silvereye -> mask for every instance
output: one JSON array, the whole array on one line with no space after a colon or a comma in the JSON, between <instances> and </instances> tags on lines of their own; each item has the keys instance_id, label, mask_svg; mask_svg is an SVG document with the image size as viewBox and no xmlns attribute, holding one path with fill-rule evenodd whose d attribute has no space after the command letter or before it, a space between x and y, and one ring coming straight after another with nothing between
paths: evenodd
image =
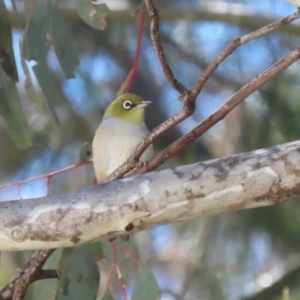
<instances>
[{"instance_id":1,"label":"silvereye","mask_svg":"<svg viewBox=\"0 0 300 300\"><path fill-rule=\"evenodd\" d=\"M145 101L140 97L136 95L127 93L120 96L113 101L108 107L105 112L102 122L96 131L92 144L93 152L93 161L96 178L98 182L108 176L126 161L148 132L148 130L144 121L144 114L145 108L152 102L148 101ZM153 148L151 144L145 151L140 158L140 161L143 162L149 159L153 156Z\"/></svg>"}]
</instances>

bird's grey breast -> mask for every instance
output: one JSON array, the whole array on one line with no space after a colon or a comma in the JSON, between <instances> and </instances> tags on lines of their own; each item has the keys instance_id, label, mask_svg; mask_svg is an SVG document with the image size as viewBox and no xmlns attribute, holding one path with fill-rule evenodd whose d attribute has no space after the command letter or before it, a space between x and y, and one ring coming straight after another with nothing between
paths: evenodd
<instances>
[{"instance_id":1,"label":"bird's grey breast","mask_svg":"<svg viewBox=\"0 0 300 300\"><path fill-rule=\"evenodd\" d=\"M105 144L106 144L105 148L107 149L103 155L103 159L106 160L107 165L108 169L108 174L112 172L125 162L139 144L143 138L147 135L148 131L147 127L144 123L138 124L126 121L113 119L106 119L101 125L102 129L107 132ZM140 159L141 161L145 161L153 156L153 150L152 145L143 153Z\"/></svg>"},{"instance_id":2,"label":"bird's grey breast","mask_svg":"<svg viewBox=\"0 0 300 300\"><path fill-rule=\"evenodd\" d=\"M126 121L110 118L104 118L103 122L101 123L96 132L93 142L93 156L95 172L98 181L103 179L110 174L126 161L140 143L143 138L147 135L148 129L144 123L140 124L133 123ZM151 144L145 151L140 158L141 161L145 161L149 159L153 156L153 148Z\"/></svg>"},{"instance_id":3,"label":"bird's grey breast","mask_svg":"<svg viewBox=\"0 0 300 300\"><path fill-rule=\"evenodd\" d=\"M111 133L111 138L117 139L116 140L117 144L118 143L122 140L126 140L129 142L135 140L140 140L144 138L144 136L148 133L148 129L144 123L140 124L135 123L117 119L110 118L104 120L101 125L104 128L109 132Z\"/></svg>"}]
</instances>

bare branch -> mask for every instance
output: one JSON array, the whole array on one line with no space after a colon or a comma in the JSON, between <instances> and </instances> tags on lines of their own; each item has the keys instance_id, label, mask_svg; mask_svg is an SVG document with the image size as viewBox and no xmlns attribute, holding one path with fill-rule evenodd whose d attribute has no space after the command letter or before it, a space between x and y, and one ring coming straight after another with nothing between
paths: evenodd
<instances>
[{"instance_id":1,"label":"bare branch","mask_svg":"<svg viewBox=\"0 0 300 300\"><path fill-rule=\"evenodd\" d=\"M203 86L216 69L233 51L243 44L268 33L278 28L287 24L300 17L300 11L297 12L256 31L237 39L226 48L207 68L192 91L187 91L179 97L183 101L184 105L183 109L174 116L164 122L149 133L126 162L104 180L103 183L120 178L137 166L139 158L148 146L159 136L190 116L195 111L195 101ZM199 125L194 130L178 140L167 148L157 156L151 160L144 166L136 170L131 174L140 174L158 167L161 163L168 159L203 133L204 125ZM239 98L238 103L239 103L256 90L268 81L274 76L286 68L297 59L298 50L294 50L286 61L279 61L279 67L275 63L273 72L269 72L269 69L254 79L255 83L253 86L253 81L247 85L234 95L234 99L229 103L231 104ZM213 125L226 116L236 106L223 106L214 114L204 121L207 126L207 130ZM160 44L157 34L152 33L154 42ZM152 0L145 0L146 5L152 7L153 5ZM158 30L158 26L154 26L151 30ZM155 16L153 22L159 22ZM167 64L164 57L162 62ZM173 79L175 77L172 72Z\"/></svg>"},{"instance_id":2,"label":"bare branch","mask_svg":"<svg viewBox=\"0 0 300 300\"><path fill-rule=\"evenodd\" d=\"M59 278L58 274L56 270L43 270L41 269L48 258L53 253L54 249L50 249L46 250L42 250L35 252L31 259L21 271L19 271L19 276L17 277L7 285L0 291L0 299L7 300L13 299L14 300L23 300L27 291L29 284L34 282L38 280L44 279Z\"/></svg>"},{"instance_id":3,"label":"bare branch","mask_svg":"<svg viewBox=\"0 0 300 300\"><path fill-rule=\"evenodd\" d=\"M186 59L186 61L192 64L200 69L207 69L208 65L203 56L201 58L201 53L197 53L197 52L190 44L186 45L175 41L173 38L166 34L162 35L164 41L173 46L181 57ZM241 84L238 79L240 78L232 79L229 78L223 74L217 72L213 72L212 76L214 76L214 80L211 84L212 88L208 89L211 93L217 93L223 88L228 88L235 89L240 88ZM218 85L218 89L216 89L216 84Z\"/></svg>"},{"instance_id":4,"label":"bare branch","mask_svg":"<svg viewBox=\"0 0 300 300\"><path fill-rule=\"evenodd\" d=\"M166 77L171 85L178 93L182 95L187 93L188 91L175 77L171 69L166 60L166 58L162 47L160 42L159 31L159 16L158 11L151 0L145 0L145 3L149 13L150 21L150 31L152 42L158 58L161 64L164 73Z\"/></svg>"},{"instance_id":5,"label":"bare branch","mask_svg":"<svg viewBox=\"0 0 300 300\"><path fill-rule=\"evenodd\" d=\"M267 34L276 29L283 26L288 24L300 17L300 12L297 10L295 13L275 22L272 23L251 33L244 36L233 41L206 69L199 79L198 82L192 92L198 95L206 82L210 76L225 59L231 54L240 46L257 38Z\"/></svg>"},{"instance_id":6,"label":"bare branch","mask_svg":"<svg viewBox=\"0 0 300 300\"><path fill-rule=\"evenodd\" d=\"M203 121L188 133L181 137L172 144L166 148L143 166L132 172L130 175L142 174L149 171L153 170L181 150L185 148L214 125L221 120L239 104L250 95L269 81L275 76L280 73L300 58L300 47L299 47L288 55L277 62L267 70L263 72L253 79L228 100L214 113Z\"/></svg>"}]
</instances>

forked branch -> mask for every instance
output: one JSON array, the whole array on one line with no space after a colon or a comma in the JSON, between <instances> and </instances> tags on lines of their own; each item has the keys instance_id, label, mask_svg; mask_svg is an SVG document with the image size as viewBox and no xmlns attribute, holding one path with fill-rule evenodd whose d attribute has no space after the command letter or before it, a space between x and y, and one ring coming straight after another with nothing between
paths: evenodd
<instances>
[{"instance_id":1,"label":"forked branch","mask_svg":"<svg viewBox=\"0 0 300 300\"><path fill-rule=\"evenodd\" d=\"M175 115L159 125L147 135L126 162L104 180L103 183L120 178L136 167L140 156L155 139L181 122L191 116L195 109L195 101L202 88L212 74L222 62L240 46L244 44L269 33L299 18L300 14L299 10L292 14L284 18L237 39L230 44L205 70L199 79L192 91L187 90L175 77L169 65L166 60L159 38L159 18L158 11L154 5L152 0L144 0L149 13L151 30L150 32L152 41L163 70L170 84L180 93L179 98L184 104L183 109ZM174 155L180 150L184 148L211 127L226 116L234 107L259 88L298 59L298 48L292 53L276 63L269 69L262 73L228 100L219 110L200 124L189 133L179 139L143 166L130 174L141 174L157 167L163 162Z\"/></svg>"}]
</instances>

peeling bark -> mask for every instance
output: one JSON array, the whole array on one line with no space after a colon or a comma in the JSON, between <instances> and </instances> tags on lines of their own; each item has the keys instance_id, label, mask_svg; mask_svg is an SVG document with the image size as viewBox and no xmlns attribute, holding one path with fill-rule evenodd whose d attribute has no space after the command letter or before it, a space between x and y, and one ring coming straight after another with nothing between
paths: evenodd
<instances>
[{"instance_id":1,"label":"peeling bark","mask_svg":"<svg viewBox=\"0 0 300 300\"><path fill-rule=\"evenodd\" d=\"M150 173L139 176L126 178L109 183L86 188L67 194L42 198L13 201L0 202L0 250L11 250L44 249L66 247L130 233L162 224L188 220L210 214L217 214L230 211L277 204L300 196L300 141L279 146L208 161Z\"/></svg>"}]
</instances>

